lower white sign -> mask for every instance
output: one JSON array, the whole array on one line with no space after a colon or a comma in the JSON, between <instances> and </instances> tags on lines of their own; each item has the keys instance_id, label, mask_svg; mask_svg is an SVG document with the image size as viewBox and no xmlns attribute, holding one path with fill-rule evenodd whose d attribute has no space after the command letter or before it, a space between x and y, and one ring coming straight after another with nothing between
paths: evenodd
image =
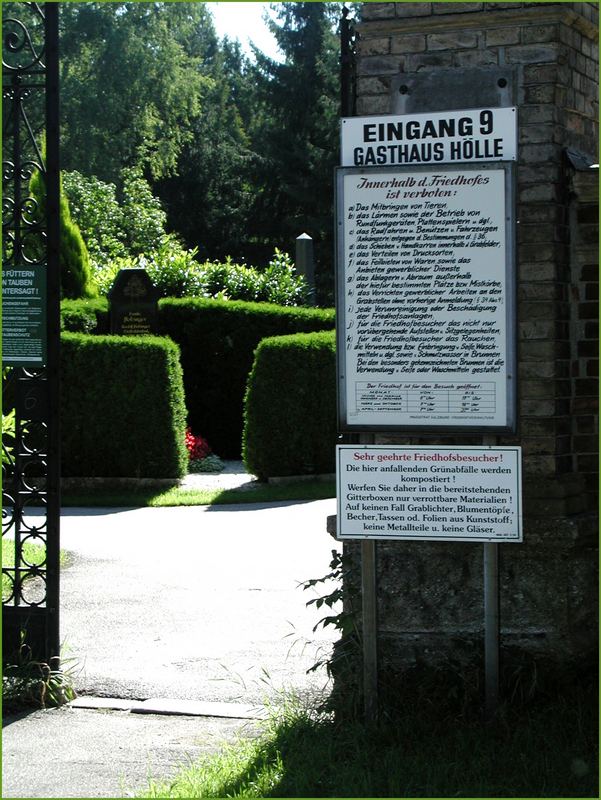
<instances>
[{"instance_id":1,"label":"lower white sign","mask_svg":"<svg viewBox=\"0 0 601 800\"><path fill-rule=\"evenodd\" d=\"M521 463L521 447L403 447L384 445L339 445L337 449L337 535L339 539L386 539L440 541L522 541Z\"/></svg>"}]
</instances>

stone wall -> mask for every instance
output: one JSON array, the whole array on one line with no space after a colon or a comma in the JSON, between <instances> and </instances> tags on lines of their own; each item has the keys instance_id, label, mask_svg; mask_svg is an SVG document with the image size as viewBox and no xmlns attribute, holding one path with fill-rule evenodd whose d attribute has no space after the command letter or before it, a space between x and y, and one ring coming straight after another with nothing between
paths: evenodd
<instances>
[{"instance_id":1,"label":"stone wall","mask_svg":"<svg viewBox=\"0 0 601 800\"><path fill-rule=\"evenodd\" d=\"M599 230L599 196L598 175L593 171L573 171L571 178L570 229L571 299L571 329L570 336L571 358L571 376L573 387L571 414L572 420L572 470L584 477L590 507L597 507L599 494L598 451L598 398L599 350L598 346L599 294L599 265L598 252Z\"/></svg>"},{"instance_id":2,"label":"stone wall","mask_svg":"<svg viewBox=\"0 0 601 800\"><path fill-rule=\"evenodd\" d=\"M400 76L474 68L509 67L514 75L519 124L519 155L517 177L518 259L518 435L499 439L499 444L521 444L524 461L524 543L500 547L502 638L506 649L561 661L576 659L595 648L597 596L596 585L597 387L597 170L589 167L597 160L598 64L596 3L363 3L357 43L357 115L394 113ZM467 660L481 653L483 624L482 549L478 544L393 542L378 544L379 611L379 642L383 666L396 669L422 661ZM480 444L478 437L439 438L376 435L376 442ZM460 94L449 98L447 108L471 108ZM359 545L345 542L347 555L359 559Z\"/></svg>"}]
</instances>

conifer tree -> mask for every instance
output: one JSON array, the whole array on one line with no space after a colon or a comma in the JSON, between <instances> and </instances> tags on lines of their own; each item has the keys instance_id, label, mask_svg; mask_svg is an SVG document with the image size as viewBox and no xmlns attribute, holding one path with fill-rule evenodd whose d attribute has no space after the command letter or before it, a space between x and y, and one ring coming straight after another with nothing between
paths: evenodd
<instances>
[{"instance_id":1,"label":"conifer tree","mask_svg":"<svg viewBox=\"0 0 601 800\"><path fill-rule=\"evenodd\" d=\"M67 198L62 188L61 182L59 203L60 223L60 234L59 257L61 296L68 299L89 298L97 296L98 291L93 280L89 258L88 251L78 226L72 219ZM44 179L40 171L36 170L31 177L29 189L31 195L37 203L37 215L40 220L44 219L46 212L46 188Z\"/></svg>"},{"instance_id":2,"label":"conifer tree","mask_svg":"<svg viewBox=\"0 0 601 800\"><path fill-rule=\"evenodd\" d=\"M253 146L258 158L256 181L262 190L255 198L253 212L255 229L262 231L269 244L289 249L299 234L306 232L315 239L316 253L322 279L332 284L333 171L338 156L338 43L335 26L341 9L338 3L297 2L278 4L277 20L269 23L285 61L280 63L256 51L255 79L257 100L251 131Z\"/></svg>"}]
</instances>

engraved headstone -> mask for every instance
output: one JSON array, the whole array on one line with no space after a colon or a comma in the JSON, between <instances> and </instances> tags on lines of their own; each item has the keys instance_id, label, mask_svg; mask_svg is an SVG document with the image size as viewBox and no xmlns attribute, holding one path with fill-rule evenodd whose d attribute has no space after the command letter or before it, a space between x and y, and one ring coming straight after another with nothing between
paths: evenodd
<instances>
[{"instance_id":1,"label":"engraved headstone","mask_svg":"<svg viewBox=\"0 0 601 800\"><path fill-rule=\"evenodd\" d=\"M136 335L153 334L157 333L158 309L158 291L145 270L141 268L120 270L108 294L109 304L110 332L119 335Z\"/></svg>"}]
</instances>

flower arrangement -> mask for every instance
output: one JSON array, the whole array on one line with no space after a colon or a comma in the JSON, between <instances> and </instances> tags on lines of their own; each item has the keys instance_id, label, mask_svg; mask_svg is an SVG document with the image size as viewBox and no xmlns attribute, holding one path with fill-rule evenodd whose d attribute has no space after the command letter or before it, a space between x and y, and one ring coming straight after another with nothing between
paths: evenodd
<instances>
[{"instance_id":1,"label":"flower arrangement","mask_svg":"<svg viewBox=\"0 0 601 800\"><path fill-rule=\"evenodd\" d=\"M185 435L185 442L189 457L189 472L193 473L208 472L219 472L224 468L224 463L219 457L212 453L210 446L204 437L200 435L196 435L188 428Z\"/></svg>"},{"instance_id":2,"label":"flower arrangement","mask_svg":"<svg viewBox=\"0 0 601 800\"><path fill-rule=\"evenodd\" d=\"M187 428L185 436L185 441L190 460L202 460L212 453L211 449L207 441L200 435L193 434L190 428Z\"/></svg>"}]
</instances>

